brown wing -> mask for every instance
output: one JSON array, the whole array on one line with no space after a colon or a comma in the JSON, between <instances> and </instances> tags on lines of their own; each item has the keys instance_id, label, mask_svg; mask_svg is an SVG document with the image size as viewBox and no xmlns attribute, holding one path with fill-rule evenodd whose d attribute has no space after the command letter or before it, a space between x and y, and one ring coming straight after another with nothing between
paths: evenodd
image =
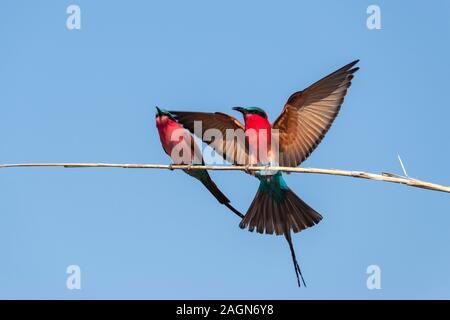
<instances>
[{"instance_id":1,"label":"brown wing","mask_svg":"<svg viewBox=\"0 0 450 320\"><path fill-rule=\"evenodd\" d=\"M197 112L171 111L170 112L180 124L198 137L204 142L209 145L220 155L229 162L233 164L243 165L247 163L247 158L244 125L235 118L226 114L218 112L214 113ZM195 122L197 122L197 129Z\"/></svg>"},{"instance_id":2,"label":"brown wing","mask_svg":"<svg viewBox=\"0 0 450 320\"><path fill-rule=\"evenodd\" d=\"M315 83L306 89L295 93L291 95L286 103L282 112L273 124L273 129L279 129L279 162L281 166L290 166L295 167L305 160L321 141L333 122L337 115L343 102L347 90L351 84L352 75L360 68L352 68L360 60L356 60L329 75Z\"/></svg>"}]
</instances>

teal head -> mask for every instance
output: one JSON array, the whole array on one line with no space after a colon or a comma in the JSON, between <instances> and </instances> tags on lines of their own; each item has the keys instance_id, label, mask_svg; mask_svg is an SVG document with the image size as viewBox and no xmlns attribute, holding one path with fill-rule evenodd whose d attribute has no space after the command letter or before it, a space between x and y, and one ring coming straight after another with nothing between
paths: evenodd
<instances>
[{"instance_id":1,"label":"teal head","mask_svg":"<svg viewBox=\"0 0 450 320\"><path fill-rule=\"evenodd\" d=\"M163 118L165 116L175 121L175 119L173 115L167 110L162 108L160 108L157 106L156 105L156 110L155 117L158 118Z\"/></svg>"},{"instance_id":2,"label":"teal head","mask_svg":"<svg viewBox=\"0 0 450 320\"><path fill-rule=\"evenodd\" d=\"M156 108L156 113L155 115L156 125L158 128L159 129L171 124L171 123L176 122L176 120L172 114L168 111L164 109L157 107Z\"/></svg>"},{"instance_id":3,"label":"teal head","mask_svg":"<svg viewBox=\"0 0 450 320\"><path fill-rule=\"evenodd\" d=\"M245 107L237 106L239 107L235 107L232 109L242 113L244 116L245 117L247 115L257 115L267 119L267 115L265 111L262 109L258 107Z\"/></svg>"}]
</instances>

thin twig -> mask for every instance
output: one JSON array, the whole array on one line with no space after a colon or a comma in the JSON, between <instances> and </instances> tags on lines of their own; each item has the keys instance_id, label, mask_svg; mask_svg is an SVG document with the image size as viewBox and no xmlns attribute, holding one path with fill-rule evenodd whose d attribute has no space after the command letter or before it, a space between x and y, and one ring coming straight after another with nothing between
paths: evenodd
<instances>
[{"instance_id":1,"label":"thin twig","mask_svg":"<svg viewBox=\"0 0 450 320\"><path fill-rule=\"evenodd\" d=\"M23 164L0 164L0 169L4 168L23 167L56 167L75 168L98 167L128 168L157 169L180 170L200 170L204 169L211 170L222 170L259 171L279 171L295 173L303 173L322 174L343 176L403 184L408 186L444 192L450 193L450 186L446 186L410 178L404 177L389 173L376 174L359 171L354 171L335 169L305 168L300 167L260 166L228 166L198 165L193 166L185 165L172 165L150 164L122 164L100 163L25 163Z\"/></svg>"},{"instance_id":2,"label":"thin twig","mask_svg":"<svg viewBox=\"0 0 450 320\"><path fill-rule=\"evenodd\" d=\"M409 176L406 171L405 167L401 158L399 154L398 155L398 159L399 161L404 174L404 176L408 177L409 179Z\"/></svg>"}]
</instances>

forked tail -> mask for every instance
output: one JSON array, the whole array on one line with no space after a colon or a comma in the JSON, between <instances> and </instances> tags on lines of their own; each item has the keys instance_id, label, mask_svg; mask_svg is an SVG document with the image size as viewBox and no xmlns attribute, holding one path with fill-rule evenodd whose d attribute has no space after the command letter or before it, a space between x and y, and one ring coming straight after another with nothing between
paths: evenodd
<instances>
[{"instance_id":1,"label":"forked tail","mask_svg":"<svg viewBox=\"0 0 450 320\"><path fill-rule=\"evenodd\" d=\"M301 287L300 278L304 286L306 287L306 284L304 279L298 262L296 258L295 251L292 243L290 231L285 233L285 237L289 245L294 266L295 272L296 272L297 282L298 286Z\"/></svg>"},{"instance_id":2,"label":"forked tail","mask_svg":"<svg viewBox=\"0 0 450 320\"><path fill-rule=\"evenodd\" d=\"M250 232L255 230L259 233L263 233L281 235L283 234L288 242L299 286L301 285L300 278L305 286L305 283L295 253L291 237L291 230L295 233L319 223L322 218L322 216L303 201L287 186L279 171L277 174L270 176L258 176L260 183L257 193L246 214L240 225L241 228L248 228Z\"/></svg>"}]
</instances>

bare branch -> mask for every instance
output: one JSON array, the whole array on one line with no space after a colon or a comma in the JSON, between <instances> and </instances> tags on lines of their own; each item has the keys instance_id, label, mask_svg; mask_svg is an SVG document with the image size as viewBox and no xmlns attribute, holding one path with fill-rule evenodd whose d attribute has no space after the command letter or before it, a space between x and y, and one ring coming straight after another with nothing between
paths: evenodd
<instances>
[{"instance_id":1,"label":"bare branch","mask_svg":"<svg viewBox=\"0 0 450 320\"><path fill-rule=\"evenodd\" d=\"M294 173L301 173L322 174L343 176L388 182L402 184L414 187L450 193L450 186L441 185L406 177L402 177L398 175L390 173L375 174L359 171L354 171L335 169L305 168L300 167L258 166L224 166L202 165L188 166L190 165L181 165L141 164L122 164L100 163L25 163L23 164L0 164L0 169L4 168L25 167L53 167L76 168L99 167L125 168L144 169L157 169L180 170L203 170L201 169L231 171L235 170L246 171L280 171Z\"/></svg>"}]
</instances>

